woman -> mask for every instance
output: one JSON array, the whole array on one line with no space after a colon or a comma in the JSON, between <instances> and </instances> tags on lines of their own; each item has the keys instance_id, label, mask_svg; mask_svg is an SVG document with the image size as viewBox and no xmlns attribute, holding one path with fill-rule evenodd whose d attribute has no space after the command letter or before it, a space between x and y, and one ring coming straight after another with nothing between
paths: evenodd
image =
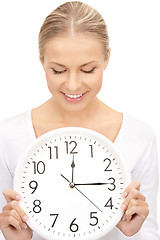
<instances>
[{"instance_id":1,"label":"woman","mask_svg":"<svg viewBox=\"0 0 160 240\"><path fill-rule=\"evenodd\" d=\"M96 10L81 2L76 1L74 2L68 2L60 6L49 15L45 20L41 28L39 35L39 46L40 60L45 71L48 88L52 96L49 100L36 108L1 122L0 127L0 178L1 186L0 205L1 209L0 218L0 227L2 235L1 239L12 240L32 239L37 240L43 239L35 233L25 224L27 217L25 213L20 207L18 201L22 198L12 188L13 175L18 161L25 150L36 138L47 132L57 128L73 126L89 128L103 134L117 146L126 158L126 164L130 170L132 175L132 182L125 190L123 194L124 200L121 207L124 211L123 217L114 229L106 236L102 239L132 239L159 240L156 217L157 205L158 173L158 167L156 141L155 135L151 127L140 121L123 113L118 112L105 104L96 97L102 86L103 72L106 68L108 64L110 55L109 40L106 26L102 17Z\"/></svg>"}]
</instances>

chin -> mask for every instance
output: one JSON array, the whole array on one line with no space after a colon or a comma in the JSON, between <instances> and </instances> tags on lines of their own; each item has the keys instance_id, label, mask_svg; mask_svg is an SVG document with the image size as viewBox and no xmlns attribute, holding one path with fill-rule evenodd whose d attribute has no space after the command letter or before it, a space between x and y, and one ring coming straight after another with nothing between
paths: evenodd
<instances>
[{"instance_id":1,"label":"chin","mask_svg":"<svg viewBox=\"0 0 160 240\"><path fill-rule=\"evenodd\" d=\"M60 107L64 109L64 111L78 112L81 111L85 110L85 109L90 106L88 105L94 102L96 98L96 95L92 96L88 95L90 96L87 95L87 98L82 99L82 101L77 103L73 103L67 102L64 98L64 97L61 92L61 94L59 97L58 93L56 96L56 94L52 94L52 98Z\"/></svg>"}]
</instances>

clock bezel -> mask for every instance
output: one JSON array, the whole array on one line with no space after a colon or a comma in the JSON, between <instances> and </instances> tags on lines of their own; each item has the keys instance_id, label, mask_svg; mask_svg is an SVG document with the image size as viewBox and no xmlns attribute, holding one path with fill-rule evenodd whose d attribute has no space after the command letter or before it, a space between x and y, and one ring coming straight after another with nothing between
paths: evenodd
<instances>
[{"instance_id":1,"label":"clock bezel","mask_svg":"<svg viewBox=\"0 0 160 240\"><path fill-rule=\"evenodd\" d=\"M16 168L13 181L13 189L17 192L19 188L18 183L18 176L24 161L25 161L26 157L32 153L34 148L35 150L41 143L57 137L61 134L66 134L70 133L77 134L75 133L88 135L91 137L101 139L102 143L106 143L110 148L117 156L121 162L122 165L124 170L127 181L126 180L127 183L125 187L130 184L131 180L131 176L128 170L124 161L124 158L119 150L115 145L113 142L112 142L106 137L98 132L95 131L87 128L77 127L65 127L61 128L58 128L50 131L42 135L34 140L28 147L19 161ZM91 240L89 239L95 240L105 235L111 231L114 226L119 222L123 215L124 211L120 209L118 210L119 214L117 218L112 224L112 225L102 232L98 233L94 236L96 237L89 238L85 238L85 240ZM35 226L34 222L30 221L30 218L27 222L28 226L38 233L39 231L41 235L43 238L58 240L60 239L54 237L54 236L50 238L50 237ZM23 199L19 202L20 206L23 200ZM74 237L74 239L79 239L75 237ZM69 238L72 239L72 237Z\"/></svg>"}]
</instances>

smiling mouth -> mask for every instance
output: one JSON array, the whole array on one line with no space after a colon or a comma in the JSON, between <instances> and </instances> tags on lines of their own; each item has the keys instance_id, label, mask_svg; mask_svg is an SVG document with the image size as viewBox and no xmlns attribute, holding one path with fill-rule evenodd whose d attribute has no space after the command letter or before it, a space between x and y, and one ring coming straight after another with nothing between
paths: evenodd
<instances>
[{"instance_id":1,"label":"smiling mouth","mask_svg":"<svg viewBox=\"0 0 160 240\"><path fill-rule=\"evenodd\" d=\"M84 95L86 92L79 94L69 94L62 92L64 95L70 98L74 98L72 99L78 98Z\"/></svg>"}]
</instances>

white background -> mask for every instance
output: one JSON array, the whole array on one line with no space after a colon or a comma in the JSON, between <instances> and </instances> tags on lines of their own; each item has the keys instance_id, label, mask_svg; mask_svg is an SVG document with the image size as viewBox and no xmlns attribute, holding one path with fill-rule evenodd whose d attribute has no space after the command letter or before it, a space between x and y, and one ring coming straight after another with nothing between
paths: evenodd
<instances>
[{"instance_id":1,"label":"white background","mask_svg":"<svg viewBox=\"0 0 160 240\"><path fill-rule=\"evenodd\" d=\"M143 121L152 127L156 133L158 149L158 154L160 151L160 92L160 30L160 4L159 0L120 0L108 0L102 1L84 0L83 2L87 3L97 9L102 15L106 22L110 39L111 55L109 64L104 74L103 86L98 96L103 102L118 111L124 112L134 117ZM44 73L39 60L38 51L38 34L41 26L46 16L52 12L57 6L65 2L61 0L54 1L48 0L43 1L37 0L31 1L11 0L1 1L0 2L0 101L0 121L40 105L51 96L46 83ZM160 206L158 212L159 226L160 224ZM160 191L159 189L158 199L160 202Z\"/></svg>"}]
</instances>

